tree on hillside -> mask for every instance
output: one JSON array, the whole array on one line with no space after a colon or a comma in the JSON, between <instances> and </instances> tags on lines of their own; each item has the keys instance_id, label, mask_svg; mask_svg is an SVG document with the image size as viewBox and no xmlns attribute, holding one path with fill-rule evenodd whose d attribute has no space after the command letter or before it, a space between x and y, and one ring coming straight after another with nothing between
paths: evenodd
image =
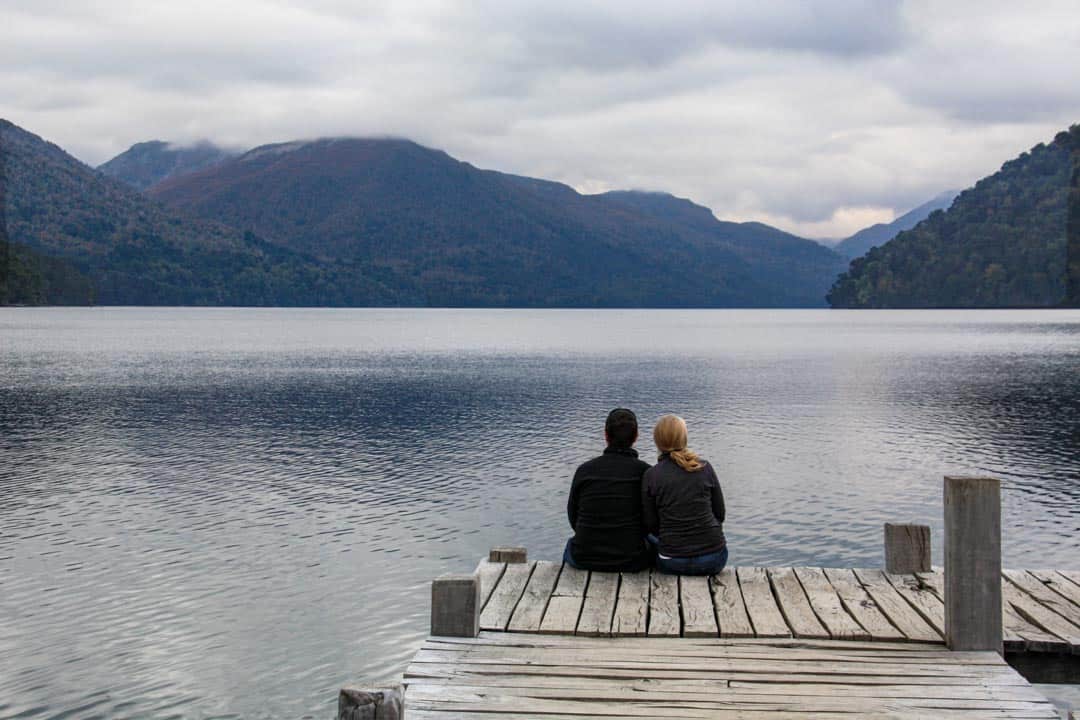
<instances>
[{"instance_id":1,"label":"tree on hillside","mask_svg":"<svg viewBox=\"0 0 1080 720\"><path fill-rule=\"evenodd\" d=\"M1071 127L1069 134L1072 160L1072 169L1068 207L1067 230L1067 288L1066 305L1073 307L1080 307L1080 125Z\"/></svg>"},{"instance_id":2,"label":"tree on hillside","mask_svg":"<svg viewBox=\"0 0 1080 720\"><path fill-rule=\"evenodd\" d=\"M7 178L5 170L6 166L6 151L0 139L0 305L6 305L9 301L10 250L7 229L6 194Z\"/></svg>"}]
</instances>

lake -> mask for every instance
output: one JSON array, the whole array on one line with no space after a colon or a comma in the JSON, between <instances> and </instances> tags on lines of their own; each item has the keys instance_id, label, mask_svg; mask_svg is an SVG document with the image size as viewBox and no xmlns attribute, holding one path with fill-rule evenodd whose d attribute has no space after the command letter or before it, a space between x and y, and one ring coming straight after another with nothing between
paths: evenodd
<instances>
[{"instance_id":1,"label":"lake","mask_svg":"<svg viewBox=\"0 0 1080 720\"><path fill-rule=\"evenodd\" d=\"M1003 479L1003 545L1006 565L1080 569L1080 311L629 311L6 308L0 319L0 718L332 718L338 687L349 682L393 680L427 631L428 582L440 573L470 571L493 544L523 544L534 558L557 558L567 535L565 495L575 466L601 450L604 416L614 406L632 407L643 421L641 455L652 461L651 422L672 411L688 420L691 447L714 463L726 493L731 563L881 566L882 522L929 522L940 563L942 475L953 473L993 474Z\"/></svg>"}]
</instances>

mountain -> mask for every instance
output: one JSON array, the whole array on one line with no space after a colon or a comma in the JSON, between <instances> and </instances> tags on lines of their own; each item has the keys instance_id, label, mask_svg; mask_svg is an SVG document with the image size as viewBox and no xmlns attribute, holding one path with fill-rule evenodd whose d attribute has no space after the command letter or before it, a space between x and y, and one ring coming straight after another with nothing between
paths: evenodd
<instances>
[{"instance_id":1,"label":"mountain","mask_svg":"<svg viewBox=\"0 0 1080 720\"><path fill-rule=\"evenodd\" d=\"M955 190L941 193L929 201L907 212L889 223L879 223L863 229L836 244L833 249L846 258L851 259L863 255L873 247L883 245L901 232L912 228L935 211L947 209L958 194Z\"/></svg>"},{"instance_id":2,"label":"mountain","mask_svg":"<svg viewBox=\"0 0 1080 720\"><path fill-rule=\"evenodd\" d=\"M237 152L221 148L207 141L203 141L189 146L182 146L156 140L136 144L97 168L100 172L126 183L139 190L143 190L163 180L199 170L234 156Z\"/></svg>"},{"instance_id":3,"label":"mountain","mask_svg":"<svg viewBox=\"0 0 1080 720\"><path fill-rule=\"evenodd\" d=\"M259 237L217 223L182 217L116 180L100 174L57 147L5 120L0 120L0 154L2 158L3 216L5 255L14 257L27 250L33 257L46 256L64 261L93 283L91 295L100 304L185 305L342 305L391 304L408 300L346 264L322 262L262 241ZM8 262L2 279L7 286L19 264Z\"/></svg>"},{"instance_id":4,"label":"mountain","mask_svg":"<svg viewBox=\"0 0 1080 720\"><path fill-rule=\"evenodd\" d=\"M247 230L275 245L329 262L347 262L404 294L435 306L650 306L654 307L821 306L828 286L843 268L843 259L822 246L757 223L721 223L708 209L665 194L632 192L583 195L563 184L481 169L407 140L333 138L263 146L194 173L171 178L151 188L148 194L181 212Z\"/></svg>"},{"instance_id":5,"label":"mountain","mask_svg":"<svg viewBox=\"0 0 1080 720\"><path fill-rule=\"evenodd\" d=\"M848 271L840 276L828 295L832 307L865 308L913 307L963 307L967 308L1049 306L1061 303L1066 291L1066 217L1072 161L1069 149L1080 140L1080 125L1061 133L1049 144L1040 144L1003 165L1002 169L961 193L946 212L936 212L910 230L852 262Z\"/></svg>"}]
</instances>

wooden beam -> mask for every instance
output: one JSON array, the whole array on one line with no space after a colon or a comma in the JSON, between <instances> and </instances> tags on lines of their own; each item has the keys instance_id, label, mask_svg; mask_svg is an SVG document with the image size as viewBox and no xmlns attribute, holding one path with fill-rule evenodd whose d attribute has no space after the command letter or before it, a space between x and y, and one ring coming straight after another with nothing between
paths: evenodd
<instances>
[{"instance_id":1,"label":"wooden beam","mask_svg":"<svg viewBox=\"0 0 1080 720\"><path fill-rule=\"evenodd\" d=\"M885 570L890 574L904 574L920 572L929 572L931 568L931 534L929 525L911 524L900 524L884 523Z\"/></svg>"},{"instance_id":2,"label":"wooden beam","mask_svg":"<svg viewBox=\"0 0 1080 720\"><path fill-rule=\"evenodd\" d=\"M955 650L991 650L999 653L1003 651L1001 555L1000 483L997 478L986 478L946 476L944 482L945 568L945 639L949 648Z\"/></svg>"},{"instance_id":3,"label":"wooden beam","mask_svg":"<svg viewBox=\"0 0 1080 720\"><path fill-rule=\"evenodd\" d=\"M481 600L479 574L448 574L435 579L431 586L430 634L436 636L477 637L480 628L479 624Z\"/></svg>"},{"instance_id":4,"label":"wooden beam","mask_svg":"<svg viewBox=\"0 0 1080 720\"><path fill-rule=\"evenodd\" d=\"M499 562L508 563L523 563L527 562L527 552L526 548L519 546L496 546L491 549L489 555L489 561L495 563Z\"/></svg>"}]
</instances>

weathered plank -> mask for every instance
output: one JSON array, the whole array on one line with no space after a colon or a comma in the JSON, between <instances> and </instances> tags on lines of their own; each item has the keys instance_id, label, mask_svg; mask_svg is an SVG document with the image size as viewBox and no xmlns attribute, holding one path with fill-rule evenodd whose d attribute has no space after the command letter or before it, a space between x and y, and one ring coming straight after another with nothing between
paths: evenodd
<instances>
[{"instance_id":1,"label":"weathered plank","mask_svg":"<svg viewBox=\"0 0 1080 720\"><path fill-rule=\"evenodd\" d=\"M1075 622L1080 621L1080 586L1070 582L1061 571L1053 570L1028 570L1038 581L1066 599L1074 606L1069 612L1067 616L1070 621Z\"/></svg>"},{"instance_id":2,"label":"weathered plank","mask_svg":"<svg viewBox=\"0 0 1080 720\"><path fill-rule=\"evenodd\" d=\"M487 559L483 559L479 563L474 572L478 575L480 583L480 607L483 608L490 598L491 594L505 570L506 563L495 563L491 562Z\"/></svg>"},{"instance_id":3,"label":"weathered plank","mask_svg":"<svg viewBox=\"0 0 1080 720\"><path fill-rule=\"evenodd\" d=\"M728 638L739 638L754 637L754 631L750 621L738 582L735 570L731 568L725 568L721 573L712 577L710 584L713 597L714 609L721 637Z\"/></svg>"},{"instance_id":4,"label":"weathered plank","mask_svg":"<svg viewBox=\"0 0 1080 720\"><path fill-rule=\"evenodd\" d=\"M509 563L492 593L480 616L480 625L482 630L505 630L529 579L534 563Z\"/></svg>"},{"instance_id":5,"label":"weathered plank","mask_svg":"<svg viewBox=\"0 0 1080 720\"><path fill-rule=\"evenodd\" d=\"M577 626L585 596L551 596L538 632L548 634L573 634Z\"/></svg>"},{"instance_id":6,"label":"weathered plank","mask_svg":"<svg viewBox=\"0 0 1080 720\"><path fill-rule=\"evenodd\" d=\"M908 638L892 624L858 580L851 569L825 568L824 572L840 598L845 608L852 616L870 635L874 641L902 641Z\"/></svg>"},{"instance_id":7,"label":"weathered plank","mask_svg":"<svg viewBox=\"0 0 1080 720\"><path fill-rule=\"evenodd\" d=\"M650 637L679 637L681 632L681 624L678 603L678 577L654 571L651 575L650 582L650 607L648 628L647 632Z\"/></svg>"},{"instance_id":8,"label":"weathered plank","mask_svg":"<svg viewBox=\"0 0 1080 720\"><path fill-rule=\"evenodd\" d=\"M593 636L610 635L618 589L619 577L618 573L596 572L591 572L583 606L576 631L580 635Z\"/></svg>"},{"instance_id":9,"label":"weathered plank","mask_svg":"<svg viewBox=\"0 0 1080 720\"><path fill-rule=\"evenodd\" d=\"M1004 582L1003 587L1003 600L1009 604L1021 617L1047 632L1060 638L1080 655L1080 628L1070 622L1045 606L1010 582Z\"/></svg>"},{"instance_id":10,"label":"weathered plank","mask_svg":"<svg viewBox=\"0 0 1080 720\"><path fill-rule=\"evenodd\" d=\"M791 632L775 601L766 570L759 567L738 567L736 573L750 619L757 637L791 637Z\"/></svg>"},{"instance_id":11,"label":"weathered plank","mask_svg":"<svg viewBox=\"0 0 1080 720\"><path fill-rule=\"evenodd\" d=\"M633 693L656 691L710 697L758 695L781 695L787 697L816 696L942 699L991 699L1009 701L1032 701L1032 688L1016 685L990 685L979 687L952 684L936 687L921 685L888 684L884 685L819 685L795 682L778 682L774 683L734 680L722 685L707 681L683 679L658 679L643 677L628 679L618 685ZM521 677L511 674L503 676L483 676L483 683L492 688L566 689L585 690L591 688L603 691L613 689L609 679L591 677L539 676ZM412 685L443 685L455 682L455 678L419 677L410 680ZM461 681L474 682L481 678L475 675Z\"/></svg>"},{"instance_id":12,"label":"weathered plank","mask_svg":"<svg viewBox=\"0 0 1080 720\"><path fill-rule=\"evenodd\" d=\"M645 636L647 631L650 585L650 571L622 574L620 582L617 602L610 633L614 636Z\"/></svg>"},{"instance_id":13,"label":"weathered plank","mask_svg":"<svg viewBox=\"0 0 1080 720\"><path fill-rule=\"evenodd\" d=\"M912 607L896 590L882 571L873 569L855 569L854 573L883 614L909 639L922 642L936 642L942 640L942 636L920 615Z\"/></svg>"},{"instance_id":14,"label":"weathered plank","mask_svg":"<svg viewBox=\"0 0 1080 720\"><path fill-rule=\"evenodd\" d=\"M1070 582L1061 572L1050 570L1028 570L1032 575L1045 586L1071 602L1075 606L1068 614L1069 619L1080 618L1080 586Z\"/></svg>"},{"instance_id":15,"label":"weathered plank","mask_svg":"<svg viewBox=\"0 0 1080 720\"><path fill-rule=\"evenodd\" d=\"M871 636L854 618L845 608L836 590L820 568L796 567L794 571L806 594L813 611L834 639L868 640Z\"/></svg>"},{"instance_id":16,"label":"weathered plank","mask_svg":"<svg viewBox=\"0 0 1080 720\"><path fill-rule=\"evenodd\" d=\"M793 640L732 639L721 642L706 638L650 638L620 638L618 643L611 643L608 647L638 647L671 653L699 654L703 650L709 653L742 654L758 652L772 652L772 648L784 646L790 657L817 656L823 653L841 653L852 656L919 658L924 657L935 657L941 662L953 660L969 665L979 658L986 657L985 653L963 652L951 652L941 655L941 643L915 643L883 641ZM553 647L566 648L593 647L597 641L591 638L569 635L518 635L496 632L482 632L477 638L449 637L429 638L428 645L452 648L467 648L479 646L499 646L514 649L529 647Z\"/></svg>"},{"instance_id":17,"label":"weathered plank","mask_svg":"<svg viewBox=\"0 0 1080 720\"><path fill-rule=\"evenodd\" d=\"M1027 594L1031 596L1075 627L1080 621L1080 609L1060 594L1049 587L1029 572L1022 570L1004 570L1003 574L1006 579Z\"/></svg>"},{"instance_id":18,"label":"weathered plank","mask_svg":"<svg viewBox=\"0 0 1080 720\"><path fill-rule=\"evenodd\" d=\"M769 568L767 573L773 587L781 611L796 638L829 638L830 634L817 618L797 577L792 568Z\"/></svg>"},{"instance_id":19,"label":"weathered plank","mask_svg":"<svg viewBox=\"0 0 1080 720\"><path fill-rule=\"evenodd\" d=\"M895 574L883 573L886 578L903 598L931 625L938 634L944 636L944 604L943 599L937 596L934 592L919 581L918 577L913 574Z\"/></svg>"},{"instance_id":20,"label":"weathered plank","mask_svg":"<svg viewBox=\"0 0 1080 720\"><path fill-rule=\"evenodd\" d=\"M680 605L682 611L683 637L718 637L718 629L708 577L704 576L684 576L679 578Z\"/></svg>"},{"instance_id":21,"label":"weathered plank","mask_svg":"<svg viewBox=\"0 0 1080 720\"><path fill-rule=\"evenodd\" d=\"M540 628L540 633L573 634L576 628L584 600L584 595L589 576L588 572L564 564L542 620Z\"/></svg>"},{"instance_id":22,"label":"weathered plank","mask_svg":"<svg viewBox=\"0 0 1080 720\"><path fill-rule=\"evenodd\" d=\"M529 688L517 686L504 686L499 693L500 702L510 711L529 712L537 708L532 702L549 703L548 710L568 710L575 704L598 708L639 707L686 708L692 710L703 710L715 705L727 710L818 713L823 712L843 713L880 711L883 705L878 698L822 695L800 697L794 700L774 694L732 693L726 690L713 693L689 694L655 689L637 690L620 685L606 687L568 688ZM1009 710L1027 713L1045 708L1045 700L1007 700L989 699L984 696L976 698L953 698L931 699L916 697L897 698L895 703L910 710L975 711ZM435 685L422 683L410 697L413 702L433 701L439 703L450 701L480 703L485 701L488 688L480 678L474 684Z\"/></svg>"},{"instance_id":23,"label":"weathered plank","mask_svg":"<svg viewBox=\"0 0 1080 720\"><path fill-rule=\"evenodd\" d=\"M508 628L510 632L539 632L544 614L560 572L561 565L548 561L538 561L511 618Z\"/></svg>"}]
</instances>

